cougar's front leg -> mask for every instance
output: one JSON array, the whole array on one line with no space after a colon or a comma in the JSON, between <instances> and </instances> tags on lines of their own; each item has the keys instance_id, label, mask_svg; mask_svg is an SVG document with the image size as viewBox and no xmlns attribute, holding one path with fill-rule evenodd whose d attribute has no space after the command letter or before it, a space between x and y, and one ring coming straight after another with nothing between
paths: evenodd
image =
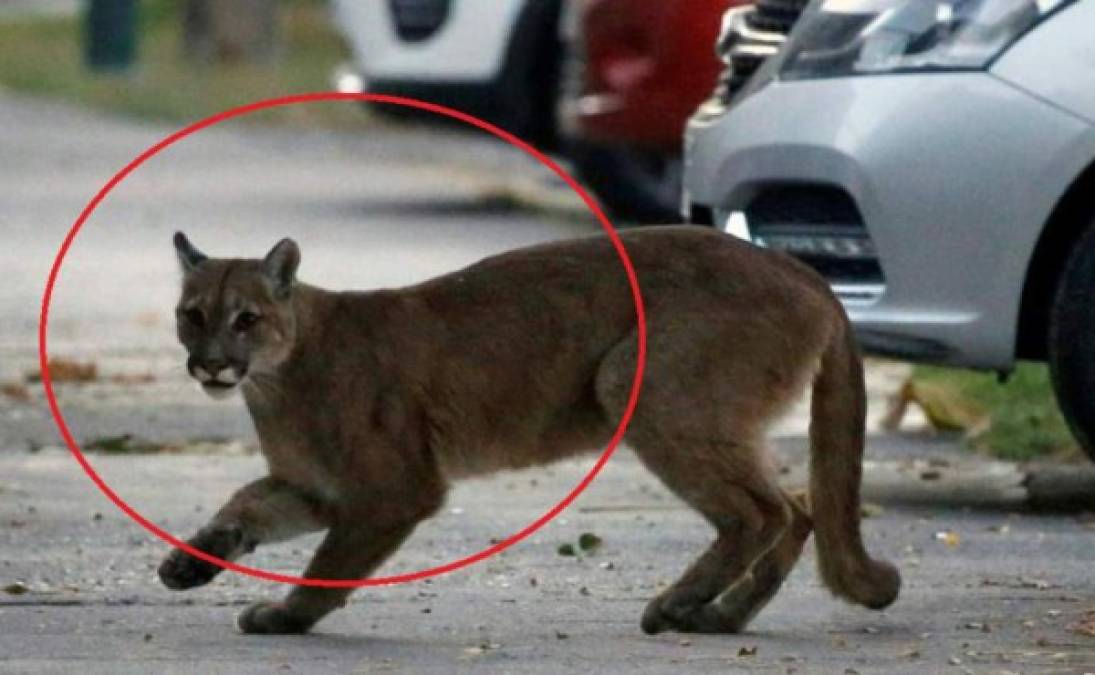
<instances>
[{"instance_id":1,"label":"cougar's front leg","mask_svg":"<svg viewBox=\"0 0 1095 675\"><path fill-rule=\"evenodd\" d=\"M196 535L186 542L197 549L228 561L232 561L253 550L257 545L285 540L304 534L324 529L330 526L330 518L326 508L320 501L299 488L274 477L266 477L255 481L240 489ZM222 571L221 567L190 555L176 548L167 557L159 567L158 574L166 587L177 590L188 589L206 584Z\"/></svg>"},{"instance_id":2,"label":"cougar's front leg","mask_svg":"<svg viewBox=\"0 0 1095 675\"><path fill-rule=\"evenodd\" d=\"M415 520L380 528L359 522L349 522L332 527L321 544L304 574L305 578L322 579L361 579L366 577L397 549L419 522ZM282 602L263 602L250 606L238 617L238 626L243 633L267 634L304 633L330 612L344 605L354 588L336 588L305 586L295 586Z\"/></svg>"}]
</instances>

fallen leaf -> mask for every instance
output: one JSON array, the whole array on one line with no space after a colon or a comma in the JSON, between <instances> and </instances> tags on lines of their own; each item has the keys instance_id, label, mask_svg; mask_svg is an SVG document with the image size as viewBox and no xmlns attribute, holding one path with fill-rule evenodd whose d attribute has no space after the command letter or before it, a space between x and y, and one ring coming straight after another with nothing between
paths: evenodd
<instances>
[{"instance_id":1,"label":"fallen leaf","mask_svg":"<svg viewBox=\"0 0 1095 675\"><path fill-rule=\"evenodd\" d=\"M151 383L155 381L155 376L150 373L140 373L136 374L114 374L109 379L111 383L123 385L135 385Z\"/></svg>"},{"instance_id":2,"label":"fallen leaf","mask_svg":"<svg viewBox=\"0 0 1095 675\"><path fill-rule=\"evenodd\" d=\"M165 450L164 446L135 440L129 433L121 435L97 438L85 443L84 447L85 451L93 451L111 454L145 454L159 452Z\"/></svg>"},{"instance_id":3,"label":"fallen leaf","mask_svg":"<svg viewBox=\"0 0 1095 675\"><path fill-rule=\"evenodd\" d=\"M573 545L569 543L566 543L559 546L557 550L558 555L572 557L577 555L576 551Z\"/></svg>"},{"instance_id":4,"label":"fallen leaf","mask_svg":"<svg viewBox=\"0 0 1095 675\"><path fill-rule=\"evenodd\" d=\"M1071 632L1089 637L1095 638L1095 611L1085 613L1083 618L1069 624L1065 629Z\"/></svg>"},{"instance_id":5,"label":"fallen leaf","mask_svg":"<svg viewBox=\"0 0 1095 675\"><path fill-rule=\"evenodd\" d=\"M7 593L14 595L21 595L26 593L30 590L27 585L20 581L19 581L6 585L3 590Z\"/></svg>"},{"instance_id":6,"label":"fallen leaf","mask_svg":"<svg viewBox=\"0 0 1095 675\"><path fill-rule=\"evenodd\" d=\"M738 657L751 657L756 655L758 650L758 645L752 645L750 646L743 646L739 648L738 653Z\"/></svg>"},{"instance_id":7,"label":"fallen leaf","mask_svg":"<svg viewBox=\"0 0 1095 675\"><path fill-rule=\"evenodd\" d=\"M30 392L25 385L18 383L5 383L0 386L0 393L13 400L21 402L29 402L31 398Z\"/></svg>"},{"instance_id":8,"label":"fallen leaf","mask_svg":"<svg viewBox=\"0 0 1095 675\"><path fill-rule=\"evenodd\" d=\"M77 361L60 357L49 359L47 366L53 382L88 382L96 380L98 376L97 367L94 363ZM31 382L39 382L43 379L41 371L36 371L26 375L26 381Z\"/></svg>"},{"instance_id":9,"label":"fallen leaf","mask_svg":"<svg viewBox=\"0 0 1095 675\"><path fill-rule=\"evenodd\" d=\"M960 542L960 538L958 534L950 531L941 531L935 533L934 538L939 541L941 541L947 546L951 548L957 547Z\"/></svg>"},{"instance_id":10,"label":"fallen leaf","mask_svg":"<svg viewBox=\"0 0 1095 675\"><path fill-rule=\"evenodd\" d=\"M1048 590L1057 586L1045 580L1041 579L1024 577L1020 577L1019 583L1022 588L1030 588L1038 590Z\"/></svg>"},{"instance_id":11,"label":"fallen leaf","mask_svg":"<svg viewBox=\"0 0 1095 675\"><path fill-rule=\"evenodd\" d=\"M860 508L861 518L871 518L879 516L884 512L883 507L877 504L868 502L862 502Z\"/></svg>"},{"instance_id":12,"label":"fallen leaf","mask_svg":"<svg viewBox=\"0 0 1095 675\"><path fill-rule=\"evenodd\" d=\"M598 548L604 541L598 536L589 532L585 532L580 535L578 541L579 548L584 552L591 552Z\"/></svg>"},{"instance_id":13,"label":"fallen leaf","mask_svg":"<svg viewBox=\"0 0 1095 675\"><path fill-rule=\"evenodd\" d=\"M499 649L502 646L498 643L484 642L476 646L467 648L463 650L465 654L472 655L472 656L484 654L491 651Z\"/></svg>"}]
</instances>

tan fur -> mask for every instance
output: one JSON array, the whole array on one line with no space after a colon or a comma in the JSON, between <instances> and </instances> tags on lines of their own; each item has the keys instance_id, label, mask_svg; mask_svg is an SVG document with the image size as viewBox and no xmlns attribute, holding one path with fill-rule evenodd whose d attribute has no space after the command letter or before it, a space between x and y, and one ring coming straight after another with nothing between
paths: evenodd
<instances>
[{"instance_id":1,"label":"tan fur","mask_svg":"<svg viewBox=\"0 0 1095 675\"><path fill-rule=\"evenodd\" d=\"M439 509L449 483L462 477L540 464L604 447L624 411L636 365L637 325L630 290L613 246L604 236L515 250L415 287L364 293L334 293L291 281L300 252L284 241L262 261L206 259L182 238L175 241L186 271L180 309L180 338L191 354L190 369L227 367L244 379L241 386L269 464L270 476L241 490L190 543L231 560L264 543L319 529L328 531L305 576L354 579L370 575L421 521ZM625 438L645 465L716 528L716 540L674 585L650 603L641 622L645 631L738 632L773 597L816 526L822 576L835 594L877 609L895 600L900 580L893 566L869 559L860 540L858 491L863 440L863 376L847 319L822 278L789 257L756 248L714 231L681 226L630 231L621 235L636 269L647 309L648 357L641 398ZM788 496L778 487L765 455L765 432L813 379L811 516L802 499ZM247 632L303 632L346 599L347 590L297 587L282 602L254 605L240 616L240 627ZM209 581L218 570L176 550L159 569L167 586L183 589ZM244 332L227 325L245 304L262 317ZM196 301L204 314L202 330L185 323Z\"/></svg>"}]
</instances>

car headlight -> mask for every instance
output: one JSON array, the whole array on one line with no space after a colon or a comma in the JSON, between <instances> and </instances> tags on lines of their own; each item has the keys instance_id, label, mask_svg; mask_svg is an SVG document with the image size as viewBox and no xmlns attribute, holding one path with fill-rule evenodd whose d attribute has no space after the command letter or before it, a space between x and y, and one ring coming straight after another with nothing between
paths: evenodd
<instances>
[{"instance_id":1,"label":"car headlight","mask_svg":"<svg viewBox=\"0 0 1095 675\"><path fill-rule=\"evenodd\" d=\"M1017 39L1052 12L1073 0L824 0L805 12L785 48L780 77L786 79L802 79L909 71L958 70L982 69Z\"/></svg>"}]
</instances>

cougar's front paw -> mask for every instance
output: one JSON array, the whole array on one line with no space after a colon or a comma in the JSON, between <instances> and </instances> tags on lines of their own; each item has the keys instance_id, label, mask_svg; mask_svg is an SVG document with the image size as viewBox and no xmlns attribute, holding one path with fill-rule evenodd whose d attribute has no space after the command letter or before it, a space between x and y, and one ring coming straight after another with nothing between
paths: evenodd
<instances>
[{"instance_id":1,"label":"cougar's front paw","mask_svg":"<svg viewBox=\"0 0 1095 675\"><path fill-rule=\"evenodd\" d=\"M168 588L175 590L183 590L205 585L224 569L217 565L197 558L177 548L171 552L158 569L159 577ZM223 559L229 559L239 551L243 537L239 528L231 527L205 528L189 542L191 546Z\"/></svg>"},{"instance_id":2,"label":"cougar's front paw","mask_svg":"<svg viewBox=\"0 0 1095 675\"><path fill-rule=\"evenodd\" d=\"M167 556L158 569L158 575L165 586L173 590L183 590L193 588L207 584L223 569L218 566L194 557L179 549L175 549Z\"/></svg>"},{"instance_id":3,"label":"cougar's front paw","mask_svg":"<svg viewBox=\"0 0 1095 675\"><path fill-rule=\"evenodd\" d=\"M302 634L307 632L315 622L293 615L283 603L264 602L251 605L238 616L237 624L241 632L248 634Z\"/></svg>"}]
</instances>

